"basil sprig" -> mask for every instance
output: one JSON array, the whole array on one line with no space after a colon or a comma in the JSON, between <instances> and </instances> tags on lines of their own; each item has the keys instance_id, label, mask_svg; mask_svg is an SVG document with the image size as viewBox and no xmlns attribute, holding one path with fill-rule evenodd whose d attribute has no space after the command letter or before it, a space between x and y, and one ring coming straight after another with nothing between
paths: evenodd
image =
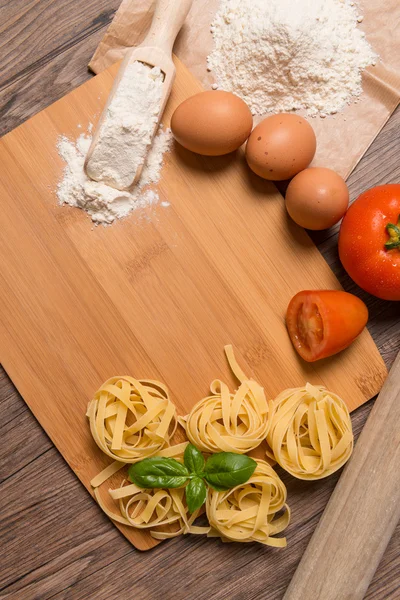
<instances>
[{"instance_id":1,"label":"basil sprig","mask_svg":"<svg viewBox=\"0 0 400 600\"><path fill-rule=\"evenodd\" d=\"M207 493L207 485L218 491L226 491L238 485L244 484L253 474L257 465L256 461L247 456L229 452L223 452L211 455L206 462L200 450L189 443L184 452L184 464L172 458L155 457L147 458L130 466L128 476L131 481L139 487L147 489L162 488L177 488L185 486L186 500L189 512L192 513L199 509L205 502Z\"/></svg>"}]
</instances>

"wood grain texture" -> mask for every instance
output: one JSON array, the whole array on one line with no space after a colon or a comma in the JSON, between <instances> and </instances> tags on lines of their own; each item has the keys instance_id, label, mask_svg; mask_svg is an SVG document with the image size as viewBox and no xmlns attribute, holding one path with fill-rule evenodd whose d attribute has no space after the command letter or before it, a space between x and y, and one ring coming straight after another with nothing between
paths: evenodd
<instances>
[{"instance_id":1,"label":"wood grain texture","mask_svg":"<svg viewBox=\"0 0 400 600\"><path fill-rule=\"evenodd\" d=\"M0 87L6 87L23 76L41 68L56 56L61 54L106 25L111 20L120 2L107 0L88 0L82 4L69 0L12 0L12 2L5 0L0 5L0 54L2 58L2 68L0 76ZM32 55L32 48L35 53L34 61ZM18 57L18 64L14 61Z\"/></svg>"},{"instance_id":2,"label":"wood grain texture","mask_svg":"<svg viewBox=\"0 0 400 600\"><path fill-rule=\"evenodd\" d=\"M336 288L339 284L306 233L288 220L281 196L273 185L249 174L242 153L211 159L194 155L175 145L167 158L159 188L161 198L172 202L168 209L153 207L108 228L94 228L84 212L57 206L54 191L64 169L56 147L59 135L74 138L101 112L118 69L114 67L93 79L0 140L0 190L3 200L3 236L0 248L3 263L0 296L3 318L0 359L42 426L87 488L91 479L106 463L93 444L84 415L87 402L103 381L118 373L158 379L168 386L180 414L186 414L197 400L207 394L207 385L218 375L231 379L221 351L226 343L232 343L245 370L265 385L267 395L272 398L285 388L303 385L306 380L324 385L346 399L352 410L379 391L387 370L366 330L349 349L330 360L308 365L299 360L288 339L284 319L288 301L299 289ZM201 87L178 60L177 76L165 114L166 125L177 105ZM155 542L146 532L121 526L121 530L142 550L153 546Z\"/></svg>"},{"instance_id":3,"label":"wood grain texture","mask_svg":"<svg viewBox=\"0 0 400 600\"><path fill-rule=\"evenodd\" d=\"M0 368L0 402L4 417L0 425L0 465L2 477L7 479L0 487L0 505L10 507L15 497L25 498L15 511L12 525L0 516L1 570L0 596L16 600L61 598L112 599L132 594L139 599L152 597L156 600L173 597L179 600L188 600L193 597L280 600L335 485L337 476L305 491L302 484L289 488L289 493L302 498L302 508L297 511L289 532L290 544L284 555L271 551L261 552L254 546L225 545L196 538L185 538L161 545L149 554L138 554L101 513L48 439L4 372ZM75 42L72 24L69 29L72 46L36 68L36 63L41 57L28 34L15 45L11 59L14 74L19 75L19 56L25 52L34 68L0 91L1 132L9 131L87 79L86 64L101 36L101 30ZM361 191L376 184L400 179L400 164L398 160L398 132L400 125L400 110L397 110L348 181L352 199ZM389 368L400 346L400 330L399 309L396 303L386 303L365 295L370 311L370 330ZM400 580L400 527L398 527L367 593L366 600L398 600ZM359 292L344 274L337 257L335 232L314 236L320 249L346 290ZM52 531L48 526L49 519L54 517L54 503L51 497L56 478L64 482L63 496L57 506L57 527ZM3 43L15 36L13 22L8 20L11 8L17 3L4 0L0 4L7 33L0 38ZM40 31L46 26L47 10L41 10L45 2L35 2L30 36L36 26ZM373 405L370 401L352 414L355 431L360 431ZM84 5L78 0L66 0L67 9L58 14L67 24L72 23L74 11ZM26 481L34 477L37 491L34 504L26 493ZM27 438L19 432L22 421L32 443L14 454ZM113 10L120 3L109 0L103 4ZM79 30L87 26L87 15L83 15ZM214 575L215 586L206 573L211 568ZM226 589L217 587L221 581L229 582ZM24 0L19 3L22 12L28 3ZM0 66L4 67L4 54L0 52ZM112 588L105 584L107 579L114 584ZM210 542L213 560L210 568ZM4 459L9 462L3 469Z\"/></svg>"},{"instance_id":4,"label":"wood grain texture","mask_svg":"<svg viewBox=\"0 0 400 600\"><path fill-rule=\"evenodd\" d=\"M0 84L0 137L28 118L64 95L91 77L87 67L89 57L99 42L120 3L120 0L89 0L82 2L75 0L4 0L0 2L0 55L1 59Z\"/></svg>"},{"instance_id":5,"label":"wood grain texture","mask_svg":"<svg viewBox=\"0 0 400 600\"><path fill-rule=\"evenodd\" d=\"M338 482L315 532L285 595L283 600L335 600L340 599L363 600L371 580L396 527L400 520L400 479L398 475L398 466L400 462L400 352L380 393L357 443L352 457Z\"/></svg>"},{"instance_id":6,"label":"wood grain texture","mask_svg":"<svg viewBox=\"0 0 400 600\"><path fill-rule=\"evenodd\" d=\"M195 537L185 537L162 544L148 553L137 553L98 509L60 455L52 448L37 459L32 452L32 462L29 466L16 465L18 472L0 487L0 503L8 520L2 518L0 531L2 546L0 581L0 598L10 600L47 600L53 597L64 600L116 600L129 592L140 600L174 600L208 599L225 600L260 599L281 600L288 584L334 488L338 475L307 487L291 478L286 478L289 493L294 499L294 518L289 530L290 545L283 553L253 545L227 544ZM400 525L387 550L366 597L367 600L397 600L399 583ZM32 431L46 437L9 380L4 374L1 380L15 406L26 412ZM353 425L357 436L372 406L371 401L353 413ZM32 493L24 494L27 480L33 483ZM62 491L54 496L54 489L62 481Z\"/></svg>"}]
</instances>

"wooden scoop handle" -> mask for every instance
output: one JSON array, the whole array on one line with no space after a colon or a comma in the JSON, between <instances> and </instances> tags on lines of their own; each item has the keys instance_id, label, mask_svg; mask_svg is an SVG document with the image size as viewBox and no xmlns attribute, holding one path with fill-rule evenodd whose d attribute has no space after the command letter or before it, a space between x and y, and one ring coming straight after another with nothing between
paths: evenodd
<instances>
[{"instance_id":1,"label":"wooden scoop handle","mask_svg":"<svg viewBox=\"0 0 400 600\"><path fill-rule=\"evenodd\" d=\"M353 454L336 487L285 595L283 600L362 600L400 517L400 357L399 353L358 441Z\"/></svg>"},{"instance_id":2,"label":"wooden scoop handle","mask_svg":"<svg viewBox=\"0 0 400 600\"><path fill-rule=\"evenodd\" d=\"M101 128L106 118L108 109L117 90L127 67L132 62L138 61L153 66L159 67L164 74L164 79L160 109L157 122L154 126L153 133L154 137L170 93L175 76L175 68L172 58L172 50L175 39L183 24L193 0L158 0L156 6L151 27L145 39L140 46L129 49L124 58L105 106L93 134L92 141L84 163L84 168L88 176L94 180L103 181L109 185L116 187L115 181L103 179L99 173L93 170L91 161L93 153L99 139ZM116 188L123 190L129 189L137 182L141 175L144 162L132 174L130 185Z\"/></svg>"},{"instance_id":3,"label":"wooden scoop handle","mask_svg":"<svg viewBox=\"0 0 400 600\"><path fill-rule=\"evenodd\" d=\"M155 10L151 26L149 31L141 46L146 46L161 48L166 54L170 55L176 38L184 22L192 4L192 0L157 0Z\"/></svg>"}]
</instances>

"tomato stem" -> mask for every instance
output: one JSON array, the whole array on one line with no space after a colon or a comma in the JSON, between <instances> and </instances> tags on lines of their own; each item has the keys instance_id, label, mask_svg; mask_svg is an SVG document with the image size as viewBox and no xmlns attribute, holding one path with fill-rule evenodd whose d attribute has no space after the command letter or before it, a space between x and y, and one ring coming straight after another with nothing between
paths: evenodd
<instances>
[{"instance_id":1,"label":"tomato stem","mask_svg":"<svg viewBox=\"0 0 400 600\"><path fill-rule=\"evenodd\" d=\"M386 227L389 236L389 240L385 244L385 248L388 250L396 249L396 248L400 249L400 216L399 214L397 225L390 223Z\"/></svg>"}]
</instances>

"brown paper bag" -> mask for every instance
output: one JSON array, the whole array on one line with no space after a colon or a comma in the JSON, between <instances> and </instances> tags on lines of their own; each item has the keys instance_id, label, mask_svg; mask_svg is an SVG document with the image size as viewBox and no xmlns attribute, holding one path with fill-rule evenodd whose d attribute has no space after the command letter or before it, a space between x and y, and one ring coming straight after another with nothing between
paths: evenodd
<instances>
[{"instance_id":1,"label":"brown paper bag","mask_svg":"<svg viewBox=\"0 0 400 600\"><path fill-rule=\"evenodd\" d=\"M316 132L319 147L313 164L333 168L346 178L357 164L400 101L400 35L396 28L400 22L400 0L364 0L359 9L365 17L361 25L373 49L381 56L377 66L368 68L364 73L363 82L363 93L357 101L348 106L338 114L323 119L319 117L310 120ZM141 42L151 22L154 4L154 0L123 0L121 5L90 63L89 67L97 74L121 58L127 47L134 46ZM206 58L212 48L212 37L210 31L210 24L217 9L219 0L193 0L193 4L186 21L175 43L174 52L202 83L205 89L209 89L213 81L212 73L206 71Z\"/></svg>"}]
</instances>

